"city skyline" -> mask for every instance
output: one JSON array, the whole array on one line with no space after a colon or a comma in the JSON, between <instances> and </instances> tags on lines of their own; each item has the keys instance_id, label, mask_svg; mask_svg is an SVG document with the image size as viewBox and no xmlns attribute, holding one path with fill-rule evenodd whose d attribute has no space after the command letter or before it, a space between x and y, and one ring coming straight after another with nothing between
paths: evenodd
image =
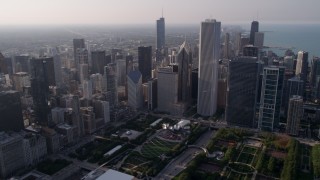
<instances>
[{"instance_id":1,"label":"city skyline","mask_svg":"<svg viewBox=\"0 0 320 180\"><path fill-rule=\"evenodd\" d=\"M42 0L22 1L16 0L2 2L2 10L0 13L0 25L40 25L77 24L149 24L153 23L155 19L162 16L162 9L168 24L191 24L200 22L206 18L216 18L226 23L242 23L251 20L256 20L268 23L320 23L320 16L317 12L320 2L316 0L310 0L307 2L296 0L287 0L279 1L273 0L264 2L249 0L239 1L233 0L228 2L220 0L211 1L209 0L203 0L201 3L197 2L190 2L186 3L181 0L177 0L169 3L165 0L153 2L154 1L140 0L135 1L125 0L114 2L98 0L91 1L83 0L72 0L66 1L58 0L56 1ZM302 10L308 10L303 13L296 13ZM183 3L183 8L176 9ZM290 11L287 11L288 4L290 4ZM244 9L249 9L249 11L244 11ZM277 13L269 13L271 12L279 12ZM250 8L247 7L250 3Z\"/></svg>"}]
</instances>

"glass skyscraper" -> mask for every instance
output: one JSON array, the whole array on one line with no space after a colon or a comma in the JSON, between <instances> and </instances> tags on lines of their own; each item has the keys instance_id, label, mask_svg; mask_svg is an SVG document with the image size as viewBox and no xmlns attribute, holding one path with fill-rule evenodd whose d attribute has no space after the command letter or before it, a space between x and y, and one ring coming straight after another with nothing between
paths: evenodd
<instances>
[{"instance_id":1,"label":"glass skyscraper","mask_svg":"<svg viewBox=\"0 0 320 180\"><path fill-rule=\"evenodd\" d=\"M276 129L279 123L280 113L280 111L283 91L285 67L281 67L269 66L270 67L265 67L263 70L263 75L261 93L261 97L259 115L258 127L260 130L269 131L274 131L275 127Z\"/></svg>"},{"instance_id":2,"label":"glass skyscraper","mask_svg":"<svg viewBox=\"0 0 320 180\"><path fill-rule=\"evenodd\" d=\"M165 20L162 16L160 19L156 21L157 31L156 43L156 47L159 51L159 49L163 49L165 46Z\"/></svg>"},{"instance_id":3,"label":"glass skyscraper","mask_svg":"<svg viewBox=\"0 0 320 180\"><path fill-rule=\"evenodd\" d=\"M218 73L218 68L220 52L220 42L221 26L221 22L214 20L210 19L201 23L200 36L199 61L198 87L198 104L197 113L203 116L211 116L216 113L217 107Z\"/></svg>"}]
</instances>

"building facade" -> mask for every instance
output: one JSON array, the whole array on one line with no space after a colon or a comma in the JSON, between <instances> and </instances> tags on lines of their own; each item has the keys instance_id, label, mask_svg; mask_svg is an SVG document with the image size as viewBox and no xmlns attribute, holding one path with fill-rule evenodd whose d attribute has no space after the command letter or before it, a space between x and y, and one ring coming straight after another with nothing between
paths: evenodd
<instances>
[{"instance_id":1,"label":"building facade","mask_svg":"<svg viewBox=\"0 0 320 180\"><path fill-rule=\"evenodd\" d=\"M284 75L285 69L286 68L282 67L268 66L270 67L265 67L263 70L263 74L260 101L259 118L258 123L258 127L260 130L269 131L273 131L278 127L279 123L281 103L283 91L284 81Z\"/></svg>"},{"instance_id":2,"label":"building facade","mask_svg":"<svg viewBox=\"0 0 320 180\"><path fill-rule=\"evenodd\" d=\"M142 47L138 47L138 55L139 71L141 72L142 76L142 81L143 83L147 82L150 78L152 78L151 74L152 68L152 47L150 46L140 46Z\"/></svg>"},{"instance_id":3,"label":"building facade","mask_svg":"<svg viewBox=\"0 0 320 180\"><path fill-rule=\"evenodd\" d=\"M289 101L289 106L288 110L287 119L286 133L291 135L295 135L295 136L299 135L300 123L301 120L303 116L303 97L301 96L292 96Z\"/></svg>"},{"instance_id":4,"label":"building facade","mask_svg":"<svg viewBox=\"0 0 320 180\"><path fill-rule=\"evenodd\" d=\"M256 124L254 120L255 118L255 112L258 90L259 70L258 72L259 65L257 57L239 57L229 62L229 67L227 85L227 91L226 110L225 117L228 124L231 125L243 127L254 128Z\"/></svg>"},{"instance_id":5,"label":"building facade","mask_svg":"<svg viewBox=\"0 0 320 180\"><path fill-rule=\"evenodd\" d=\"M203 116L212 116L216 112L217 108L218 72L218 64L220 53L220 42L221 26L221 22L214 20L207 20L201 23L200 38L199 60L198 89L198 106L197 113Z\"/></svg>"}]
</instances>

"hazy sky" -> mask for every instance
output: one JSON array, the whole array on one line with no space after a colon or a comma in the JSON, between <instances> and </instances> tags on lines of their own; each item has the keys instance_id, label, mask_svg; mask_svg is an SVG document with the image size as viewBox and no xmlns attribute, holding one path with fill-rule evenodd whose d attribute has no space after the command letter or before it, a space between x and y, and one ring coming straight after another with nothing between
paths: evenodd
<instances>
[{"instance_id":1,"label":"hazy sky","mask_svg":"<svg viewBox=\"0 0 320 180\"><path fill-rule=\"evenodd\" d=\"M291 23L320 23L320 15L319 10L320 4L320 0L0 0L1 7L0 16L0 25L11 24L17 25L24 24L149 24L154 23L155 20L161 16L161 9L164 8L164 15L167 24L190 24L199 23L207 18L214 18L226 24L231 23L241 23L250 21L257 18L257 14L259 14L259 21L267 23L270 22L280 23L284 22Z\"/></svg>"}]
</instances>

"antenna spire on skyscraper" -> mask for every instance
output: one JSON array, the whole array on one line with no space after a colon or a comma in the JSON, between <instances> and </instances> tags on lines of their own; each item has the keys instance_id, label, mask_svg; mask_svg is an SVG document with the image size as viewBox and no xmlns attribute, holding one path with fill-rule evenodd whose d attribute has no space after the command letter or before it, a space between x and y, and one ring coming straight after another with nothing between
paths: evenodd
<instances>
[{"instance_id":1,"label":"antenna spire on skyscraper","mask_svg":"<svg viewBox=\"0 0 320 180\"><path fill-rule=\"evenodd\" d=\"M162 8L162 19L163 17L163 6Z\"/></svg>"}]
</instances>

